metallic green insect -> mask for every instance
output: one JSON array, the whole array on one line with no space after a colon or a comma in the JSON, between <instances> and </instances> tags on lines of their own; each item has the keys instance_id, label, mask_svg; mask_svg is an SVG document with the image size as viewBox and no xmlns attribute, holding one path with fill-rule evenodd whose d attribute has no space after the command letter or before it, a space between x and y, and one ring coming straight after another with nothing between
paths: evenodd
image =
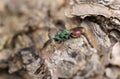
<instances>
[{"instance_id":1,"label":"metallic green insect","mask_svg":"<svg viewBox=\"0 0 120 79\"><path fill-rule=\"evenodd\" d=\"M71 38L71 31L69 30L65 30L63 31L59 34L56 34L54 38L55 41L64 41Z\"/></svg>"},{"instance_id":2,"label":"metallic green insect","mask_svg":"<svg viewBox=\"0 0 120 79\"><path fill-rule=\"evenodd\" d=\"M57 41L65 41L71 38L79 37L81 34L81 29L82 28L78 27L70 30L64 30L60 33L55 35L54 40Z\"/></svg>"}]
</instances>

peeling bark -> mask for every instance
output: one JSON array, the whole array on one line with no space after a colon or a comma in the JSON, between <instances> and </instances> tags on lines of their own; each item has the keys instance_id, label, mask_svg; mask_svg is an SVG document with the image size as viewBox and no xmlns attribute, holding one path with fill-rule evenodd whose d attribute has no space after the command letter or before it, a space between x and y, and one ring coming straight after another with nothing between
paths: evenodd
<instances>
[{"instance_id":1,"label":"peeling bark","mask_svg":"<svg viewBox=\"0 0 120 79\"><path fill-rule=\"evenodd\" d=\"M31 1L27 0L22 0L17 2L17 0L9 0L3 1L1 0L0 3L1 4L0 9L0 18L3 18L0 21L0 69L5 70L5 73L8 72L12 74L18 75L20 79L77 79L116 79L120 78L120 64L119 62L120 58L119 54L120 54L120 0L47 0L49 1L44 0L38 1L40 0L35 0ZM61 41L56 41L53 39L56 34L60 34L64 30L68 30L70 31L79 27L80 35ZM4 69L9 69L7 71ZM6 75L9 76L11 75Z\"/></svg>"}]
</instances>

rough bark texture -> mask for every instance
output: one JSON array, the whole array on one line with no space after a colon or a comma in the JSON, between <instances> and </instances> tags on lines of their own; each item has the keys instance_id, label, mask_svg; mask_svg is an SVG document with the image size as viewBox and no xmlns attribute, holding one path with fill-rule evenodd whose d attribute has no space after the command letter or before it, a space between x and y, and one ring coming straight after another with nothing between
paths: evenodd
<instances>
[{"instance_id":1,"label":"rough bark texture","mask_svg":"<svg viewBox=\"0 0 120 79\"><path fill-rule=\"evenodd\" d=\"M120 22L120 0L0 0L0 79L120 79ZM65 41L58 42L53 39L55 35L61 32L66 29L69 30L77 28L78 27L82 28L80 29L81 35L78 37L69 39Z\"/></svg>"}]
</instances>

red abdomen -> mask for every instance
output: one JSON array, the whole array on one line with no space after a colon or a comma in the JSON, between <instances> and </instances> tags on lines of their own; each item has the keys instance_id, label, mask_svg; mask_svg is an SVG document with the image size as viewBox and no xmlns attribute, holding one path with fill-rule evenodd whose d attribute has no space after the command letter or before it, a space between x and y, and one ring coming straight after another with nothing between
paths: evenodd
<instances>
[{"instance_id":1,"label":"red abdomen","mask_svg":"<svg viewBox=\"0 0 120 79\"><path fill-rule=\"evenodd\" d=\"M77 37L81 35L81 31L79 30L75 30L77 31L74 31L71 33L73 37Z\"/></svg>"}]
</instances>

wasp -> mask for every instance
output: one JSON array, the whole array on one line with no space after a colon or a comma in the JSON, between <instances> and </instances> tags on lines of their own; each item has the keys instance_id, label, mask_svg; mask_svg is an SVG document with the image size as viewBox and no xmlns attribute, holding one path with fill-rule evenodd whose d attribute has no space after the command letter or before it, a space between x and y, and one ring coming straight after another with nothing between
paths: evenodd
<instances>
[{"instance_id":1,"label":"wasp","mask_svg":"<svg viewBox=\"0 0 120 79\"><path fill-rule=\"evenodd\" d=\"M74 28L69 30L64 30L58 34L55 35L54 40L57 41L65 41L69 39L79 37L81 34L81 29L83 28L79 27Z\"/></svg>"}]
</instances>

